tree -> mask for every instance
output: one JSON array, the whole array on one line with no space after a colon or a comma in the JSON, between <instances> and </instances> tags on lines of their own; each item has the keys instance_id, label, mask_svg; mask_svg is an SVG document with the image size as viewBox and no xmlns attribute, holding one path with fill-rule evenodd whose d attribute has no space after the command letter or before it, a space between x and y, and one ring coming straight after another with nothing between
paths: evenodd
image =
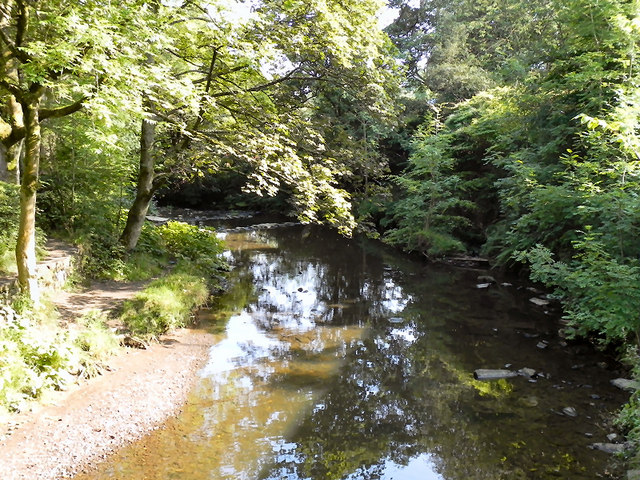
<instances>
[{"instance_id":1,"label":"tree","mask_svg":"<svg viewBox=\"0 0 640 480\"><path fill-rule=\"evenodd\" d=\"M556 46L554 36L558 30L554 4L545 0L535 0L527 3L517 0L502 1L492 0L473 1L469 0L423 0L415 8L405 0L391 0L390 5L399 9L399 16L386 30L400 52L409 69L409 84L425 86L437 94L439 100L459 102L493 86L525 79L530 71L545 68Z\"/></svg>"},{"instance_id":2,"label":"tree","mask_svg":"<svg viewBox=\"0 0 640 480\"><path fill-rule=\"evenodd\" d=\"M146 7L143 2L131 1L121 2L116 6L110 2L90 1L69 5L65 1L49 0L35 3L24 0L11 0L2 4L0 21L1 73L0 81L1 97L9 107L1 125L3 143L7 151L24 137L25 144L20 193L20 223L16 248L19 287L37 301L38 295L35 268L35 218L43 121L68 115L77 111L101 89L115 87L127 77L129 88L136 83L135 70L123 70L140 52L135 50L137 40L131 36L131 25L139 25Z\"/></svg>"},{"instance_id":3,"label":"tree","mask_svg":"<svg viewBox=\"0 0 640 480\"><path fill-rule=\"evenodd\" d=\"M375 14L381 4L376 1L326 2L308 0L300 2L266 1L256 3L253 19L238 23L225 19L223 2L206 5L192 2L187 6L161 8L173 27L173 43L170 48L156 54L152 61L157 64L171 62L171 76L188 82L196 93L194 102L174 101L160 85L147 99L148 120L162 124L163 133L152 143L156 150L143 148L137 199L130 211L122 240L128 250L135 246L152 195L167 177L203 175L229 169L242 172L249 177L247 189L259 195L272 195L281 190L288 190L293 209L303 221L325 221L347 231L354 227L347 192L337 187L336 178L344 168L342 160L337 160L327 150L322 128L314 117L318 106L315 98L332 88L355 93L359 89L366 108L386 109L384 83L391 84L390 66L384 35L375 27ZM151 122L143 128L150 139Z\"/></svg>"}]
</instances>

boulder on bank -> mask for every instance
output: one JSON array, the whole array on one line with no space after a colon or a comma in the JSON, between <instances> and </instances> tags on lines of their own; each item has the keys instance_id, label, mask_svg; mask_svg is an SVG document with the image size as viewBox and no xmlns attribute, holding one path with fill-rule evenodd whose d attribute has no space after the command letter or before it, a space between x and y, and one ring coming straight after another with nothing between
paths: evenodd
<instances>
[{"instance_id":1,"label":"boulder on bank","mask_svg":"<svg viewBox=\"0 0 640 480\"><path fill-rule=\"evenodd\" d=\"M632 392L636 391L640 389L640 382L633 380L622 378L617 378L612 380L611 379L611 384L623 390L627 391Z\"/></svg>"}]
</instances>

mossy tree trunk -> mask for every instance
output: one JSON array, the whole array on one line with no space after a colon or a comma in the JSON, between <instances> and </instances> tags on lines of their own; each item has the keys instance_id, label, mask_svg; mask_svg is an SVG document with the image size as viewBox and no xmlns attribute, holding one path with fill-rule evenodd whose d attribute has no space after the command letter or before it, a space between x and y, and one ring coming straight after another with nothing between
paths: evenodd
<instances>
[{"instance_id":1,"label":"mossy tree trunk","mask_svg":"<svg viewBox=\"0 0 640 480\"><path fill-rule=\"evenodd\" d=\"M18 271L18 281L21 291L27 294L35 303L39 301L39 291L36 272L36 242L35 238L36 202L40 158L41 132L39 113L40 103L44 88L40 87L31 88L30 94L26 96L22 104L22 108L25 115L25 147L24 164L20 192L20 210L18 236L16 247L16 259Z\"/></svg>"},{"instance_id":2,"label":"mossy tree trunk","mask_svg":"<svg viewBox=\"0 0 640 480\"><path fill-rule=\"evenodd\" d=\"M120 239L122 244L127 251L133 250L138 242L149 206L156 188L154 185L155 176L154 159L152 151L155 138L155 123L148 119L143 119L141 128L140 149L140 161L136 192L136 197L128 213L126 225Z\"/></svg>"}]
</instances>

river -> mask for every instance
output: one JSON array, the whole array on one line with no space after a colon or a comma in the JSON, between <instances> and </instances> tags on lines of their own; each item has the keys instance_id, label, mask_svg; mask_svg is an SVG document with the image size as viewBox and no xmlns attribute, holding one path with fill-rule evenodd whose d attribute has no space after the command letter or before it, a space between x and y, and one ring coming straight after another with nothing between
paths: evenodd
<instances>
[{"instance_id":1,"label":"river","mask_svg":"<svg viewBox=\"0 0 640 480\"><path fill-rule=\"evenodd\" d=\"M346 239L323 227L295 226L221 234L228 243L227 259L233 265L229 289L209 311L201 312L201 323L217 337L199 381L181 415L169 421L166 426L116 454L86 479L278 480L361 480L580 479L619 478L608 454L588 448L592 442L607 442L610 417L628 397L609 383L620 374L614 361L581 344L568 344L558 336L559 317L528 301L534 295L517 283L478 288L478 276L492 273L478 270L425 264L368 239ZM478 368L536 371L535 375L486 382L474 380L472 373Z\"/></svg>"}]
</instances>

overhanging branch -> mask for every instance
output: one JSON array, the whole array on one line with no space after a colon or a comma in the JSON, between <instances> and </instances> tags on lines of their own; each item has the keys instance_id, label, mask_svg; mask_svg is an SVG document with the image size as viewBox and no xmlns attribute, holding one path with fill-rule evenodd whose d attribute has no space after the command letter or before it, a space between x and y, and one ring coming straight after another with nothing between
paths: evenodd
<instances>
[{"instance_id":1,"label":"overhanging branch","mask_svg":"<svg viewBox=\"0 0 640 480\"><path fill-rule=\"evenodd\" d=\"M84 103L88 99L84 95L83 97L74 102L64 106L51 109L39 109L39 116L40 120L44 120L48 118L58 118L74 113L78 111L82 108Z\"/></svg>"}]
</instances>

